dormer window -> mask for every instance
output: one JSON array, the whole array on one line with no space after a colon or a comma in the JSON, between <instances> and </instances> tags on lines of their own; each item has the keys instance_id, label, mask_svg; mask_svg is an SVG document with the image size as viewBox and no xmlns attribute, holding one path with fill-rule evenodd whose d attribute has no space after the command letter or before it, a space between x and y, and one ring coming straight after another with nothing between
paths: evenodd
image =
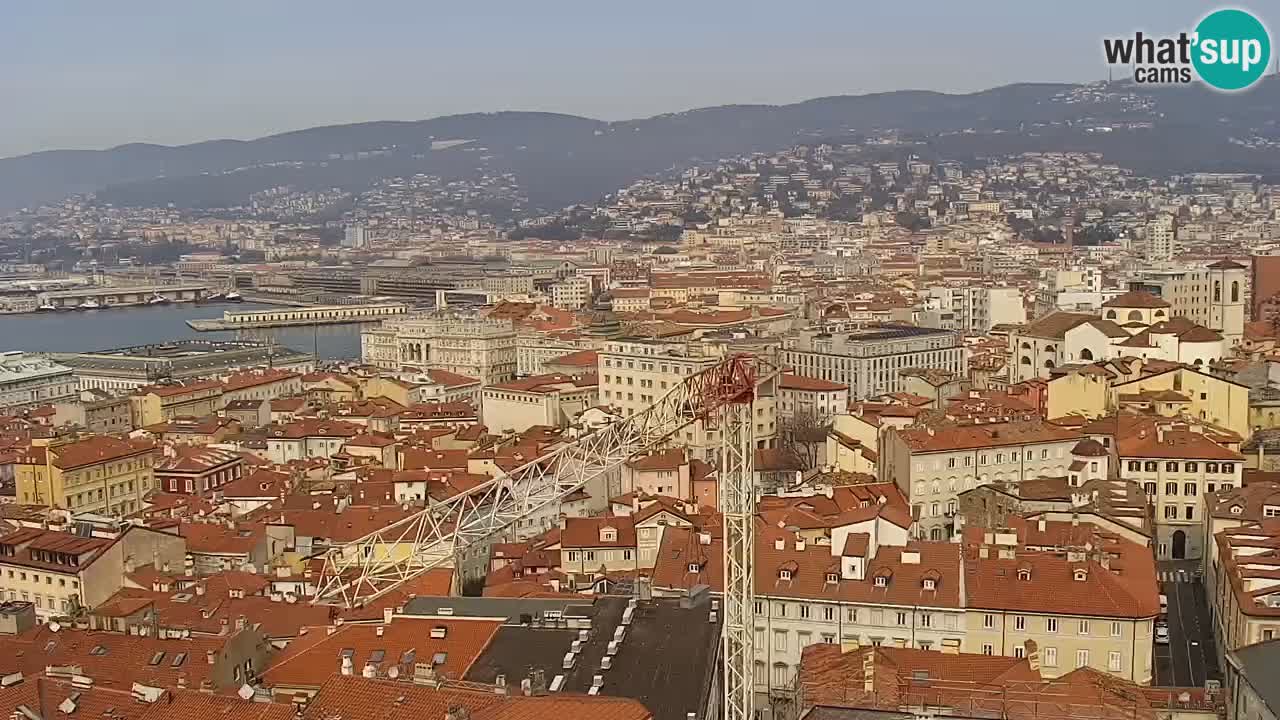
<instances>
[{"instance_id":1,"label":"dormer window","mask_svg":"<svg viewBox=\"0 0 1280 720\"><path fill-rule=\"evenodd\" d=\"M1242 507L1238 505L1234 505L1230 507L1230 512L1237 515L1242 513Z\"/></svg>"},{"instance_id":2,"label":"dormer window","mask_svg":"<svg viewBox=\"0 0 1280 720\"><path fill-rule=\"evenodd\" d=\"M1083 568L1076 568L1073 573L1074 580L1082 582L1087 580L1087 570Z\"/></svg>"},{"instance_id":3,"label":"dormer window","mask_svg":"<svg viewBox=\"0 0 1280 720\"><path fill-rule=\"evenodd\" d=\"M1017 576L1020 581L1030 581L1031 577L1031 572L1030 568L1020 568L1017 572Z\"/></svg>"},{"instance_id":4,"label":"dormer window","mask_svg":"<svg viewBox=\"0 0 1280 720\"><path fill-rule=\"evenodd\" d=\"M615 542L617 539L617 531L613 528L603 528L600 533L601 541L606 542Z\"/></svg>"},{"instance_id":5,"label":"dormer window","mask_svg":"<svg viewBox=\"0 0 1280 720\"><path fill-rule=\"evenodd\" d=\"M936 589L936 581L930 578L925 578L922 582L924 590L928 591L932 591Z\"/></svg>"},{"instance_id":6,"label":"dormer window","mask_svg":"<svg viewBox=\"0 0 1280 720\"><path fill-rule=\"evenodd\" d=\"M826 573L826 582L829 584L833 584L837 583L838 579L838 575L835 573Z\"/></svg>"},{"instance_id":7,"label":"dormer window","mask_svg":"<svg viewBox=\"0 0 1280 720\"><path fill-rule=\"evenodd\" d=\"M779 579L785 581L790 581L792 578L792 574L790 570L786 569L779 570Z\"/></svg>"},{"instance_id":8,"label":"dormer window","mask_svg":"<svg viewBox=\"0 0 1280 720\"><path fill-rule=\"evenodd\" d=\"M689 573L696 573L700 572L700 565L697 563L689 563L688 568Z\"/></svg>"},{"instance_id":9,"label":"dormer window","mask_svg":"<svg viewBox=\"0 0 1280 720\"><path fill-rule=\"evenodd\" d=\"M874 585L877 587L887 587L888 578L884 576L878 576L874 578Z\"/></svg>"}]
</instances>

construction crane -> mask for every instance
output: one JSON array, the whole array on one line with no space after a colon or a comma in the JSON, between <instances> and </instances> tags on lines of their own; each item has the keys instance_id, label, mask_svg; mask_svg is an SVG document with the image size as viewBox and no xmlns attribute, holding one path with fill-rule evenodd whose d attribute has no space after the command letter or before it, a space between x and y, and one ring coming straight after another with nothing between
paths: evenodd
<instances>
[{"instance_id":1,"label":"construction crane","mask_svg":"<svg viewBox=\"0 0 1280 720\"><path fill-rule=\"evenodd\" d=\"M488 546L522 520L531 521L558 509L560 500L593 482L606 481L630 456L662 446L685 427L697 421L720 428L721 442L718 454L718 492L724 539L724 587L721 650L721 696L724 720L754 720L754 602L753 598L754 496L753 492L755 401L779 374L776 366L761 357L738 354L684 380L644 410L586 434L515 469L356 540L330 547L323 556L323 566L313 599L316 603L360 607L394 590L431 569L453 560L457 570L467 557L487 557Z\"/></svg>"}]
</instances>

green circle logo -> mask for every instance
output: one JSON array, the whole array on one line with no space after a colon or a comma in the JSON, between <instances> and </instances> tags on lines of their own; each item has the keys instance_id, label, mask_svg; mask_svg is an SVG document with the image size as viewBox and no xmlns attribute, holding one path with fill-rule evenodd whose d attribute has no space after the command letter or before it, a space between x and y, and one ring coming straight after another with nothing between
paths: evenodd
<instances>
[{"instance_id":1,"label":"green circle logo","mask_svg":"<svg viewBox=\"0 0 1280 720\"><path fill-rule=\"evenodd\" d=\"M1266 29L1260 21L1248 12L1236 9L1221 9L1211 13L1201 20L1196 29L1192 62L1200 78L1207 84L1216 89L1230 91L1245 89L1260 80L1270 61L1270 40Z\"/></svg>"}]
</instances>

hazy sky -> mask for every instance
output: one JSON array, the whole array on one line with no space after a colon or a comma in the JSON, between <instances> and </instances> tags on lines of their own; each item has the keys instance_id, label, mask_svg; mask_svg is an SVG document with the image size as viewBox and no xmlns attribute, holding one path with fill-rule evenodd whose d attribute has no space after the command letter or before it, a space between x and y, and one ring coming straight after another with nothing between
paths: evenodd
<instances>
[{"instance_id":1,"label":"hazy sky","mask_svg":"<svg viewBox=\"0 0 1280 720\"><path fill-rule=\"evenodd\" d=\"M912 88L964 92L1017 81L1087 81L1105 77L1100 38L1140 30L1166 32L1188 29L1216 3L1181 0L845 0L832 1L782 0L500 1L474 0L214 0L203 2L140 0L4 0L0 9L0 157L51 148L98 148L136 141L176 144L220 137L246 138L316 125L382 119L417 119L451 113L505 109L560 111L606 119L621 119L726 103L786 103L818 96Z\"/></svg>"}]
</instances>

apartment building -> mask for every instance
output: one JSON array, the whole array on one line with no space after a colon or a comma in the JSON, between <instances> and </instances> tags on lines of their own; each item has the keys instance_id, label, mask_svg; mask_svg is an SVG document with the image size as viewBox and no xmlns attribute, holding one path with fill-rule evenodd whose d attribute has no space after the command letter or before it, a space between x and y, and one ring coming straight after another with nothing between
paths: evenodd
<instances>
[{"instance_id":1,"label":"apartment building","mask_svg":"<svg viewBox=\"0 0 1280 720\"><path fill-rule=\"evenodd\" d=\"M954 330L967 334L986 334L997 324L1021 324L1026 322L1026 313L1021 290L1013 287L964 286L960 287L934 287L929 289L921 324L926 326Z\"/></svg>"},{"instance_id":2,"label":"apartment building","mask_svg":"<svg viewBox=\"0 0 1280 720\"><path fill-rule=\"evenodd\" d=\"M126 528L117 538L85 537L69 533L35 528L21 528L0 536L0 600L32 602L39 618L67 615L79 608L91 608L106 600L124 585L124 575L133 571L139 558L144 558L159 570L166 565L176 569L181 568L185 558L185 545L181 537L171 534L135 526Z\"/></svg>"},{"instance_id":3,"label":"apartment building","mask_svg":"<svg viewBox=\"0 0 1280 720\"><path fill-rule=\"evenodd\" d=\"M1205 496L1204 533L1209 543L1204 556L1204 574L1205 592L1212 610L1216 645L1220 652L1229 653L1257 643L1280 639L1280 588L1273 579L1280 573L1280 529L1273 519L1280 516L1280 482L1261 480L1247 485L1218 490Z\"/></svg>"},{"instance_id":4,"label":"apartment building","mask_svg":"<svg viewBox=\"0 0 1280 720\"><path fill-rule=\"evenodd\" d=\"M599 403L599 388L596 376L576 377L558 374L547 374L518 379L485 387L482 391L482 420L492 433L523 432L534 426L566 427L585 410Z\"/></svg>"},{"instance_id":5,"label":"apartment building","mask_svg":"<svg viewBox=\"0 0 1280 720\"><path fill-rule=\"evenodd\" d=\"M131 416L134 427L142 427L183 417L202 417L214 414L223 407L223 386L219 381L204 381L180 382L142 387L138 388L129 396Z\"/></svg>"},{"instance_id":6,"label":"apartment building","mask_svg":"<svg viewBox=\"0 0 1280 720\"><path fill-rule=\"evenodd\" d=\"M916 536L942 542L955 535L960 493L986 483L1018 483L1043 476L1066 477L1073 463L1097 461L1086 454L1087 447L1076 450L1084 436L1079 431L1038 422L1009 422L950 427L914 426L900 429L891 427L881 437L878 475L882 480L895 482L911 502L916 520Z\"/></svg>"},{"instance_id":7,"label":"apartment building","mask_svg":"<svg viewBox=\"0 0 1280 720\"><path fill-rule=\"evenodd\" d=\"M1146 259L1151 262L1165 262L1171 260L1178 252L1178 234L1174 216L1169 215L1162 215L1161 217L1145 226Z\"/></svg>"},{"instance_id":8,"label":"apartment building","mask_svg":"<svg viewBox=\"0 0 1280 720\"><path fill-rule=\"evenodd\" d=\"M798 375L840 383L848 386L851 400L861 400L903 390L900 370L912 368L938 368L960 375L967 373L966 354L955 332L902 325L882 325L871 327L835 331L819 328L806 329L785 338L780 355L780 361Z\"/></svg>"},{"instance_id":9,"label":"apartment building","mask_svg":"<svg viewBox=\"0 0 1280 720\"><path fill-rule=\"evenodd\" d=\"M691 344L631 338L607 342L598 354L599 402L603 405L618 409L623 416L629 416L642 411L688 377L714 366L723 359L705 344ZM682 429L674 440L687 448L693 458L710 461L718 450L721 437L717 428L699 419ZM772 388L763 388L755 404L754 438L758 448L772 447L775 443L777 431L776 391Z\"/></svg>"},{"instance_id":10,"label":"apartment building","mask_svg":"<svg viewBox=\"0 0 1280 720\"><path fill-rule=\"evenodd\" d=\"M581 275L573 275L552 285L550 291L553 306L567 310L579 310L587 306L591 298L592 288L591 278Z\"/></svg>"},{"instance_id":11,"label":"apartment building","mask_svg":"<svg viewBox=\"0 0 1280 720\"><path fill-rule=\"evenodd\" d=\"M0 409L14 411L41 405L74 401L78 394L78 382L73 369L47 358L26 355L20 351L0 352Z\"/></svg>"},{"instance_id":12,"label":"apartment building","mask_svg":"<svg viewBox=\"0 0 1280 720\"><path fill-rule=\"evenodd\" d=\"M1081 521L1011 518L1007 526L995 530L978 527L965 528L965 650L990 655L1022 657L1029 641L1039 648L1041 672L1047 677L1056 677L1086 667L1141 684L1153 682L1153 624L1160 612L1155 565L1147 546Z\"/></svg>"},{"instance_id":13,"label":"apartment building","mask_svg":"<svg viewBox=\"0 0 1280 720\"><path fill-rule=\"evenodd\" d=\"M154 472L158 489L165 492L205 497L241 477L244 471L244 458L237 452L220 448L200 446L166 447L164 457L155 463Z\"/></svg>"},{"instance_id":14,"label":"apartment building","mask_svg":"<svg viewBox=\"0 0 1280 720\"><path fill-rule=\"evenodd\" d=\"M110 516L123 516L143 509L146 497L155 487L152 447L149 442L132 442L109 436L92 436L85 439L31 446L20 455L15 463L16 495L20 503L67 509L77 513L95 513Z\"/></svg>"},{"instance_id":15,"label":"apartment building","mask_svg":"<svg viewBox=\"0 0 1280 720\"><path fill-rule=\"evenodd\" d=\"M1161 559L1198 559L1203 556L1205 544L1209 539L1205 535L1205 495L1242 486L1243 455L1209 438L1200 427L1161 422L1134 426L1116 437L1116 452L1120 477L1143 486L1154 508L1156 556Z\"/></svg>"},{"instance_id":16,"label":"apartment building","mask_svg":"<svg viewBox=\"0 0 1280 720\"><path fill-rule=\"evenodd\" d=\"M781 417L786 419L809 418L821 423L827 419L847 411L849 402L849 391L846 384L788 373L783 373L777 382L779 412Z\"/></svg>"},{"instance_id":17,"label":"apartment building","mask_svg":"<svg viewBox=\"0 0 1280 720\"><path fill-rule=\"evenodd\" d=\"M362 357L364 362L386 369L398 370L405 367L421 370L442 370L479 379L486 385L508 381L514 378L517 368L517 335L512 320L459 316L428 315L385 322L381 327L362 332Z\"/></svg>"}]
</instances>

